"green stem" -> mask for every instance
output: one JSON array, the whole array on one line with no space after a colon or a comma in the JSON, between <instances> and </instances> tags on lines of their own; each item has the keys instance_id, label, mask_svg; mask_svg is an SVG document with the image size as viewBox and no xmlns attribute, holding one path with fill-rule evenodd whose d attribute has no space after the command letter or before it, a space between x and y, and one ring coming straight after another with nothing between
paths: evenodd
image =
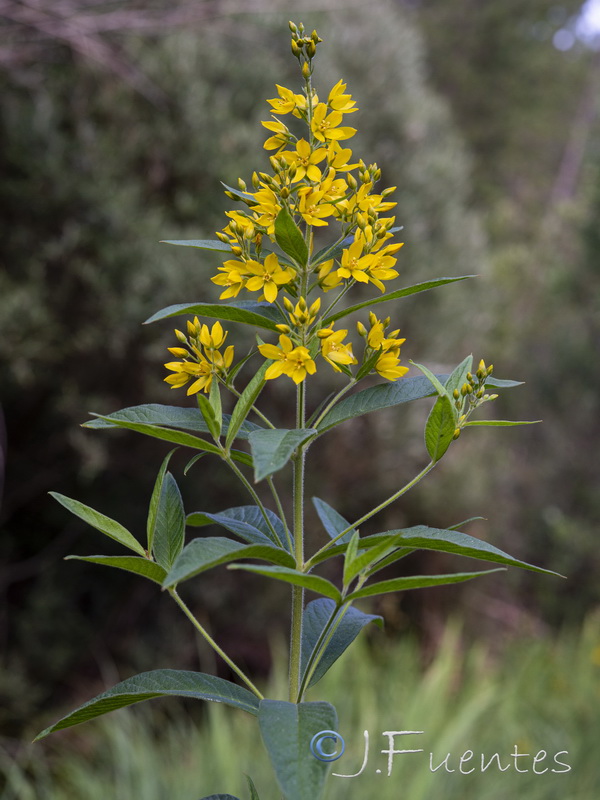
<instances>
[{"instance_id":1,"label":"green stem","mask_svg":"<svg viewBox=\"0 0 600 800\"><path fill-rule=\"evenodd\" d=\"M275 430L275 425L267 418L259 408L253 405L249 408L270 428ZM232 386L228 386L227 384L223 383L224 386L235 395L238 399L241 397L242 393L237 390Z\"/></svg>"},{"instance_id":2,"label":"green stem","mask_svg":"<svg viewBox=\"0 0 600 800\"><path fill-rule=\"evenodd\" d=\"M325 324L328 316L331 312L335 306L352 287L356 283L356 279L352 279L344 288L333 301L327 309L322 316L323 324Z\"/></svg>"},{"instance_id":3,"label":"green stem","mask_svg":"<svg viewBox=\"0 0 600 800\"><path fill-rule=\"evenodd\" d=\"M175 589L169 589L169 592L177 604L192 623L196 629L205 639L215 651L228 665L246 684L255 695L260 699L264 699L263 695L245 674L219 646L196 618L185 603L180 597Z\"/></svg>"},{"instance_id":4,"label":"green stem","mask_svg":"<svg viewBox=\"0 0 600 800\"><path fill-rule=\"evenodd\" d=\"M291 538L289 527L287 523L285 512L275 485L272 476L268 476L267 481L269 486L281 520L283 524L290 552L293 550L292 537Z\"/></svg>"},{"instance_id":5,"label":"green stem","mask_svg":"<svg viewBox=\"0 0 600 800\"><path fill-rule=\"evenodd\" d=\"M318 557L332 546L346 534L360 525L378 513L403 495L412 488L419 482L433 469L437 462L432 461L416 476L408 483L403 487L370 511L343 530L328 542L321 548L306 562L305 571L309 571L314 563L314 559Z\"/></svg>"},{"instance_id":6,"label":"green stem","mask_svg":"<svg viewBox=\"0 0 600 800\"><path fill-rule=\"evenodd\" d=\"M304 601L304 589L299 586L292 586L292 601L289 676L289 702L297 702L301 673L302 620ZM303 570L304 552L303 530L304 512L304 487L305 447L300 445L293 459L293 526L295 566L297 570ZM305 424L305 387L303 382L297 386L297 399L296 422L297 428L303 428Z\"/></svg>"},{"instance_id":7,"label":"green stem","mask_svg":"<svg viewBox=\"0 0 600 800\"><path fill-rule=\"evenodd\" d=\"M347 392L358 382L353 378L348 384L339 391L325 407L321 413L317 417L314 421L311 421L311 427L317 428L319 424L326 415L331 409L343 396Z\"/></svg>"},{"instance_id":8,"label":"green stem","mask_svg":"<svg viewBox=\"0 0 600 800\"><path fill-rule=\"evenodd\" d=\"M268 515L265 507L257 493L244 475L231 458L224 455L224 459L228 465L236 475L240 481L248 491L260 511L267 526L273 535L275 541L278 542L282 547L283 545Z\"/></svg>"}]
</instances>

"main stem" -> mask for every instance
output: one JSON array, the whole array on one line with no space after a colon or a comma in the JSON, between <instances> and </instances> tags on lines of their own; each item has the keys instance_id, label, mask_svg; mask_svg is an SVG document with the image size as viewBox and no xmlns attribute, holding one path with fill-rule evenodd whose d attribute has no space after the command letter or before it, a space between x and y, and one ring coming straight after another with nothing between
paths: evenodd
<instances>
[{"instance_id":1,"label":"main stem","mask_svg":"<svg viewBox=\"0 0 600 800\"><path fill-rule=\"evenodd\" d=\"M292 601L290 647L289 682L289 702L297 702L300 684L301 667L302 622L304 599L304 591L302 587L293 585L292 590ZM302 570L304 566L304 488L305 448L301 444L293 460L293 513L294 555L297 569ZM297 388L297 404L296 427L303 428L305 424L305 389L303 381Z\"/></svg>"}]
</instances>

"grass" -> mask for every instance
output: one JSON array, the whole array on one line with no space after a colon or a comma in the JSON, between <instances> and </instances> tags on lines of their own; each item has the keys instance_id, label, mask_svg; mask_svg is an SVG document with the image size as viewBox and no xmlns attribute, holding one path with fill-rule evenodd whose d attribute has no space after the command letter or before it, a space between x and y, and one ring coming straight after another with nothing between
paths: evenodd
<instances>
[{"instance_id":1,"label":"grass","mask_svg":"<svg viewBox=\"0 0 600 800\"><path fill-rule=\"evenodd\" d=\"M376 634L371 650L360 640L315 688L311 699L329 699L339 710L339 730L346 740L346 754L334 763L332 772L350 774L360 770L365 750L364 730L369 730L369 756L363 772L356 778L329 777L327 799L358 798L365 800L432 800L504 800L515 797L531 800L596 800L600 777L600 616L590 618L582 631L566 633L555 639L516 641L507 646L501 657L492 658L480 645L461 650L457 628L450 626L434 662L423 671L418 650L412 642L389 643ZM244 773L251 774L264 800L279 798L253 718L214 704L207 705L201 722L190 716L195 707L156 702L117 712L34 745L0 746L0 770L6 788L0 790L1 800L194 800L211 793L228 792L247 799ZM392 755L392 775L387 775L389 738L383 731L424 731L420 734L394 737L395 749L423 749L418 753ZM285 675L276 669L269 688L271 696L285 697ZM496 752L505 771L500 771L496 759L482 773L481 755L487 764ZM467 751L474 751L471 760L464 759L461 773L460 758ZM540 755L533 771L533 757L541 751L548 753L544 760ZM435 766L442 764L436 772L430 770L429 753ZM513 758L515 745L525 755Z\"/></svg>"}]
</instances>

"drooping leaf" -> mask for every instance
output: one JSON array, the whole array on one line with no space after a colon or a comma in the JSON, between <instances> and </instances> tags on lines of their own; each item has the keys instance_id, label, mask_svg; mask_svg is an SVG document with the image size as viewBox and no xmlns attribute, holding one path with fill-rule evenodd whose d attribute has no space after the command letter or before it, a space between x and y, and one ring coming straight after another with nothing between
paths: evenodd
<instances>
[{"instance_id":1,"label":"drooping leaf","mask_svg":"<svg viewBox=\"0 0 600 800\"><path fill-rule=\"evenodd\" d=\"M238 564L231 564L228 569L239 569L260 574L278 580L305 588L332 599L337 602L341 602L341 595L337 587L329 581L322 577L306 573L290 568L275 566L271 567L254 565Z\"/></svg>"},{"instance_id":2,"label":"drooping leaf","mask_svg":"<svg viewBox=\"0 0 600 800\"><path fill-rule=\"evenodd\" d=\"M72 513L90 525L126 547L142 556L145 556L145 551L143 547L125 527L111 518L104 515L96 511L90 507L76 500L55 492L48 493Z\"/></svg>"},{"instance_id":3,"label":"drooping leaf","mask_svg":"<svg viewBox=\"0 0 600 800\"><path fill-rule=\"evenodd\" d=\"M286 208L282 208L275 220L275 226L274 228L276 241L281 249L302 267L306 266L308 258L308 249L305 241L303 235Z\"/></svg>"},{"instance_id":4,"label":"drooping leaf","mask_svg":"<svg viewBox=\"0 0 600 800\"><path fill-rule=\"evenodd\" d=\"M221 181L222 186L226 189L226 191L232 194L237 198L245 202L249 205L256 205L257 201L252 194L230 186Z\"/></svg>"},{"instance_id":5,"label":"drooping leaf","mask_svg":"<svg viewBox=\"0 0 600 800\"><path fill-rule=\"evenodd\" d=\"M444 277L423 282L373 298L339 311L332 315L327 317L323 322L324 326L328 326L335 321L364 308L370 308L377 304L387 302L445 285L477 276L471 275L466 276L450 277Z\"/></svg>"},{"instance_id":6,"label":"drooping leaf","mask_svg":"<svg viewBox=\"0 0 600 800\"><path fill-rule=\"evenodd\" d=\"M154 438L209 452L214 454L221 455L221 452L217 446L212 443L188 433L181 431L144 423L131 422L114 417L107 417L97 414L93 414L98 418L111 423L111 427L123 428L144 434Z\"/></svg>"},{"instance_id":7,"label":"drooping leaf","mask_svg":"<svg viewBox=\"0 0 600 800\"><path fill-rule=\"evenodd\" d=\"M219 240L201 240L193 239L191 240L161 240L160 243L165 243L173 245L192 247L202 249L227 252L231 253L231 249L230 245Z\"/></svg>"},{"instance_id":8,"label":"drooping leaf","mask_svg":"<svg viewBox=\"0 0 600 800\"><path fill-rule=\"evenodd\" d=\"M457 573L441 575L422 575L397 578L366 586L348 595L345 599L349 601L364 597L373 596L391 592L408 590L464 582L474 578L505 570L501 568L471 573Z\"/></svg>"},{"instance_id":9,"label":"drooping leaf","mask_svg":"<svg viewBox=\"0 0 600 800\"><path fill-rule=\"evenodd\" d=\"M339 544L345 544L349 543L352 536L355 532L354 529L349 529L350 523L326 502L313 496L312 501L319 518L328 534L333 539L343 531L347 530L346 534L337 540Z\"/></svg>"},{"instance_id":10,"label":"drooping leaf","mask_svg":"<svg viewBox=\"0 0 600 800\"><path fill-rule=\"evenodd\" d=\"M168 588L217 566L236 560L248 558L263 560L275 564L293 568L295 562L291 555L282 549L271 545L248 545L223 537L205 537L195 539L186 545L172 566L169 572L163 576L163 587Z\"/></svg>"},{"instance_id":11,"label":"drooping leaf","mask_svg":"<svg viewBox=\"0 0 600 800\"><path fill-rule=\"evenodd\" d=\"M154 536L156 525L156 518L165 474L171 457L175 451L174 448L164 459L156 479L151 498L149 508L147 519L147 548L149 553L152 552Z\"/></svg>"},{"instance_id":12,"label":"drooping leaf","mask_svg":"<svg viewBox=\"0 0 600 800\"><path fill-rule=\"evenodd\" d=\"M161 585L167 573L160 565L155 562L148 559L134 556L85 556L70 555L65 557L65 560L79 560L117 568L145 577Z\"/></svg>"},{"instance_id":13,"label":"drooping leaf","mask_svg":"<svg viewBox=\"0 0 600 800\"><path fill-rule=\"evenodd\" d=\"M232 412L226 436L225 447L229 448L245 421L252 407L256 401L265 383L264 375L269 366L269 362L265 362L254 375L241 394ZM254 429L259 430L258 425Z\"/></svg>"},{"instance_id":14,"label":"drooping leaf","mask_svg":"<svg viewBox=\"0 0 600 800\"><path fill-rule=\"evenodd\" d=\"M243 301L231 301L227 303L215 304L199 303L171 305L157 312L146 320L144 324L148 324L175 316L188 315L200 316L233 322L237 322L270 330L277 330L276 325L285 321L276 306L265 302Z\"/></svg>"},{"instance_id":15,"label":"drooping leaf","mask_svg":"<svg viewBox=\"0 0 600 800\"><path fill-rule=\"evenodd\" d=\"M36 741L53 732L79 724L114 710L146 700L168 696L174 696L221 702L234 707L240 708L254 715L258 714L258 699L253 693L225 679L197 672L165 669L151 671L139 674L123 681L84 704L36 736Z\"/></svg>"},{"instance_id":16,"label":"drooping leaf","mask_svg":"<svg viewBox=\"0 0 600 800\"><path fill-rule=\"evenodd\" d=\"M202 394L198 393L196 397L199 409L203 417L209 431L215 441L218 441L221 431L222 419L221 417L217 418L215 409L207 397ZM213 381L211 387L211 393L213 386L218 386L217 381Z\"/></svg>"},{"instance_id":17,"label":"drooping leaf","mask_svg":"<svg viewBox=\"0 0 600 800\"><path fill-rule=\"evenodd\" d=\"M489 543L453 529L439 529L426 526L415 526L404 530L391 530L384 533L372 535L378 540L382 536L399 536L399 541L403 547L439 551L499 564L517 567L541 573L561 577L558 573L536 566L515 558Z\"/></svg>"},{"instance_id":18,"label":"drooping leaf","mask_svg":"<svg viewBox=\"0 0 600 800\"><path fill-rule=\"evenodd\" d=\"M276 535L274 536L259 507L248 505L249 506L234 507L218 513L200 512L194 512L188 515L186 524L196 527L200 527L211 524L217 524L235 534L245 541L254 544L273 544L288 549L287 540L283 523L275 513L266 508L267 516Z\"/></svg>"},{"instance_id":19,"label":"drooping leaf","mask_svg":"<svg viewBox=\"0 0 600 800\"><path fill-rule=\"evenodd\" d=\"M116 421L123 421L157 426L178 428L189 431L208 433L208 428L198 408L191 407L187 408L156 404L146 404L126 408L112 413L101 418L97 418L84 423L83 427L94 429L101 429L118 427ZM246 420L236 429L235 438L246 439L252 430L261 430L260 426ZM227 434L230 423L230 416L226 414L223 417L223 431Z\"/></svg>"},{"instance_id":20,"label":"drooping leaf","mask_svg":"<svg viewBox=\"0 0 600 800\"><path fill-rule=\"evenodd\" d=\"M440 380L435 374L424 365L411 361L410 363L412 364L420 370L434 387L439 396L447 395L448 393L444 385L445 381ZM448 376L449 379L452 376Z\"/></svg>"},{"instance_id":21,"label":"drooping leaf","mask_svg":"<svg viewBox=\"0 0 600 800\"><path fill-rule=\"evenodd\" d=\"M433 462L437 462L446 452L454 437L457 422L455 409L451 400L446 394L438 397L429 415L425 430L425 442L427 450Z\"/></svg>"},{"instance_id":22,"label":"drooping leaf","mask_svg":"<svg viewBox=\"0 0 600 800\"><path fill-rule=\"evenodd\" d=\"M383 617L375 615L366 614L352 607L348 607L331 639L322 652L320 658L309 682L307 688L317 683L354 640L365 626L373 621L383 628ZM301 661L301 671L303 680L310 659L325 627L328 623L337 606L333 600L326 598L319 598L307 604L303 617Z\"/></svg>"},{"instance_id":23,"label":"drooping leaf","mask_svg":"<svg viewBox=\"0 0 600 800\"><path fill-rule=\"evenodd\" d=\"M163 481L156 514L156 520L153 547L153 552L157 562L168 571L182 550L185 536L185 515L181 495L176 482L171 473L167 472Z\"/></svg>"},{"instance_id":24,"label":"drooping leaf","mask_svg":"<svg viewBox=\"0 0 600 800\"><path fill-rule=\"evenodd\" d=\"M335 731L337 727L337 716L335 708L329 703L323 702L293 703L275 700L262 700L259 706L258 719L262 737L270 757L281 791L287 800L320 800L329 766L327 762L315 756L311 750L311 743L317 734L329 731Z\"/></svg>"},{"instance_id":25,"label":"drooping leaf","mask_svg":"<svg viewBox=\"0 0 600 800\"><path fill-rule=\"evenodd\" d=\"M249 436L249 441L254 464L255 478L257 482L283 468L288 462L297 448L318 432L314 429L262 429L254 432Z\"/></svg>"}]
</instances>

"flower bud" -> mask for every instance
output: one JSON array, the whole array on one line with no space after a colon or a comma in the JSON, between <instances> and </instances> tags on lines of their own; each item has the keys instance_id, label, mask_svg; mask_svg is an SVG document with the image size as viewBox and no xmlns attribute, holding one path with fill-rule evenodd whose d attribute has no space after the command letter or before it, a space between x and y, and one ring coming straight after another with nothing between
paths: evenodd
<instances>
[{"instance_id":1,"label":"flower bud","mask_svg":"<svg viewBox=\"0 0 600 800\"><path fill-rule=\"evenodd\" d=\"M316 52L316 46L315 42L311 40L307 43L306 48L306 52L308 57L312 59L315 56Z\"/></svg>"},{"instance_id":2,"label":"flower bud","mask_svg":"<svg viewBox=\"0 0 600 800\"><path fill-rule=\"evenodd\" d=\"M284 334L288 334L291 330L290 326L286 324L277 324L276 326L277 330Z\"/></svg>"},{"instance_id":3,"label":"flower bud","mask_svg":"<svg viewBox=\"0 0 600 800\"><path fill-rule=\"evenodd\" d=\"M184 333L179 330L175 329L175 333L176 337L181 343L186 344L187 342L187 338Z\"/></svg>"},{"instance_id":4,"label":"flower bud","mask_svg":"<svg viewBox=\"0 0 600 800\"><path fill-rule=\"evenodd\" d=\"M352 174L348 174L347 177L347 182L350 188L354 191L357 189L358 184L356 179Z\"/></svg>"},{"instance_id":5,"label":"flower bud","mask_svg":"<svg viewBox=\"0 0 600 800\"><path fill-rule=\"evenodd\" d=\"M460 428L456 428L453 435L453 440L454 440L458 439L461 433L461 429Z\"/></svg>"},{"instance_id":6,"label":"flower bud","mask_svg":"<svg viewBox=\"0 0 600 800\"><path fill-rule=\"evenodd\" d=\"M460 398L460 393L458 389L454 389L453 394L454 399L457 400Z\"/></svg>"},{"instance_id":7,"label":"flower bud","mask_svg":"<svg viewBox=\"0 0 600 800\"><path fill-rule=\"evenodd\" d=\"M292 39L291 44L291 49L292 53L295 57L300 58L302 51L301 46L298 45L296 41Z\"/></svg>"},{"instance_id":8,"label":"flower bud","mask_svg":"<svg viewBox=\"0 0 600 800\"><path fill-rule=\"evenodd\" d=\"M293 312L294 308L293 304L292 303L287 296L283 298L283 302L285 309L289 312Z\"/></svg>"},{"instance_id":9,"label":"flower bud","mask_svg":"<svg viewBox=\"0 0 600 800\"><path fill-rule=\"evenodd\" d=\"M220 231L215 233L217 234L216 235L219 240L224 243L228 244L229 242L229 237L225 234Z\"/></svg>"},{"instance_id":10,"label":"flower bud","mask_svg":"<svg viewBox=\"0 0 600 800\"><path fill-rule=\"evenodd\" d=\"M285 187L282 187L279 193L282 199L286 199L290 196L290 191L288 187L284 186Z\"/></svg>"},{"instance_id":11,"label":"flower bud","mask_svg":"<svg viewBox=\"0 0 600 800\"><path fill-rule=\"evenodd\" d=\"M252 175L252 184L255 190L258 190L260 186L260 180L258 175L256 171L254 171Z\"/></svg>"},{"instance_id":12,"label":"flower bud","mask_svg":"<svg viewBox=\"0 0 600 800\"><path fill-rule=\"evenodd\" d=\"M292 21L289 21L288 24L289 28L292 33L296 33L297 32L297 28L296 24Z\"/></svg>"},{"instance_id":13,"label":"flower bud","mask_svg":"<svg viewBox=\"0 0 600 800\"><path fill-rule=\"evenodd\" d=\"M306 61L302 66L302 74L305 79L309 78L312 73L312 70L310 66Z\"/></svg>"},{"instance_id":14,"label":"flower bud","mask_svg":"<svg viewBox=\"0 0 600 800\"><path fill-rule=\"evenodd\" d=\"M231 249L233 254L237 256L241 256L243 252L242 248L236 245L232 245Z\"/></svg>"},{"instance_id":15,"label":"flower bud","mask_svg":"<svg viewBox=\"0 0 600 800\"><path fill-rule=\"evenodd\" d=\"M356 322L357 332L363 337L367 337L368 333L363 323L359 321Z\"/></svg>"},{"instance_id":16,"label":"flower bud","mask_svg":"<svg viewBox=\"0 0 600 800\"><path fill-rule=\"evenodd\" d=\"M238 186L241 191L246 191L247 189L247 185L245 181L241 178L238 178Z\"/></svg>"}]
</instances>

